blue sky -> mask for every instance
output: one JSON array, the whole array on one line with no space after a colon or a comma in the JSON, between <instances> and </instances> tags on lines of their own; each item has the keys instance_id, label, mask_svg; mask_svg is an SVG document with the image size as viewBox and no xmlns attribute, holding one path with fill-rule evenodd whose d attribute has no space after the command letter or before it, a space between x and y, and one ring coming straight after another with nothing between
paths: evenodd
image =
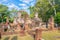
<instances>
[{"instance_id":1,"label":"blue sky","mask_svg":"<svg viewBox=\"0 0 60 40\"><path fill-rule=\"evenodd\" d=\"M11 9L12 8L19 9L17 10L21 9L25 9L26 11L30 11L28 10L29 6L34 6L36 2L36 0L0 0L0 4L8 5L7 6Z\"/></svg>"}]
</instances>

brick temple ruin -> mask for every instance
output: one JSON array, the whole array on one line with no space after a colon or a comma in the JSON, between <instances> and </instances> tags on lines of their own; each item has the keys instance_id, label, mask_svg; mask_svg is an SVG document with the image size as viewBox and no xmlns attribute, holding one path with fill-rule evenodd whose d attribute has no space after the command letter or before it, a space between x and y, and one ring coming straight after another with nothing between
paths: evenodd
<instances>
[{"instance_id":1,"label":"brick temple ruin","mask_svg":"<svg viewBox=\"0 0 60 40\"><path fill-rule=\"evenodd\" d=\"M7 33L10 32L20 32L22 30L24 34L24 31L28 32L29 31L34 31L35 32L34 36L35 34L35 40L42 40L42 31L44 31L49 29L50 30L54 30L54 19L51 15L51 18L49 20L49 27L47 29L44 24L44 26L41 24L43 24L42 19L39 19L38 17L38 13L36 13L34 19L31 19L28 14L23 18L21 17L22 15L20 10L17 14L17 17L15 17L13 23L9 23L9 26L7 21L5 25L9 27L8 28L7 31L8 29ZM0 31L1 31L0 33L0 35L2 31L2 35L3 33L4 35L3 31L4 33L4 25L0 24L2 26L3 26ZM1 38L1 34L0 36ZM11 26L11 27L10 28L10 26ZM38 28L37 29L37 27L38 27ZM33 29L35 30L32 30ZM32 34L33 34L33 33L32 32Z\"/></svg>"}]
</instances>

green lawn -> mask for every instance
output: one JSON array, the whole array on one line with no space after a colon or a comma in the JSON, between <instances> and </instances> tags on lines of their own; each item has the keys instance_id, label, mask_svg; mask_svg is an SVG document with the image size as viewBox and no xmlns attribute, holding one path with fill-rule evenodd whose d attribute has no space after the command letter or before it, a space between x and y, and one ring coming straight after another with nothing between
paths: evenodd
<instances>
[{"instance_id":1,"label":"green lawn","mask_svg":"<svg viewBox=\"0 0 60 40\"><path fill-rule=\"evenodd\" d=\"M13 35L9 35L5 36L7 35L2 36L2 39L0 40L34 40L32 36L28 35L28 34L24 36L20 36L19 34L15 34Z\"/></svg>"},{"instance_id":2,"label":"green lawn","mask_svg":"<svg viewBox=\"0 0 60 40\"><path fill-rule=\"evenodd\" d=\"M43 39L48 40L60 40L60 32L58 31L45 31L47 32L43 32L43 37L42 35ZM59 37L59 38L58 39L58 37Z\"/></svg>"},{"instance_id":3,"label":"green lawn","mask_svg":"<svg viewBox=\"0 0 60 40\"><path fill-rule=\"evenodd\" d=\"M60 33L59 31L44 31L42 35L43 39L48 40L60 40ZM34 40L33 37L27 34L24 36L20 36L19 34L15 34L13 35L9 35L5 36L7 35L2 36L2 39L0 40L9 40L7 39L12 40ZM59 35L59 38L56 37L58 37Z\"/></svg>"}]
</instances>

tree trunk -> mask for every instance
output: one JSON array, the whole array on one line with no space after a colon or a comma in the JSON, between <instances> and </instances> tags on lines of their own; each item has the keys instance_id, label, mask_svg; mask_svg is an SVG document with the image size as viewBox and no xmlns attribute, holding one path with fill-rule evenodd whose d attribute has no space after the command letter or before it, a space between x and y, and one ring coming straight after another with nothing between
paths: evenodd
<instances>
[{"instance_id":1,"label":"tree trunk","mask_svg":"<svg viewBox=\"0 0 60 40\"><path fill-rule=\"evenodd\" d=\"M48 21L46 21L46 28L48 28Z\"/></svg>"}]
</instances>

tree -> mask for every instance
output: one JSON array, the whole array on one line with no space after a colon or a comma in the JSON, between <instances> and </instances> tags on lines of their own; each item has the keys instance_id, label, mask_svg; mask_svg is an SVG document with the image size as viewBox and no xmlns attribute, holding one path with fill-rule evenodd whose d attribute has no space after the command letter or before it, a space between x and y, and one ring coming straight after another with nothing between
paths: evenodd
<instances>
[{"instance_id":1,"label":"tree","mask_svg":"<svg viewBox=\"0 0 60 40\"><path fill-rule=\"evenodd\" d=\"M48 1L49 0L37 0L37 2L35 6L35 8L36 8L39 15L38 14L39 18L42 18L42 21L46 23L46 28L48 25L48 21L50 17L51 12L50 14L48 11L52 12L50 10L52 9Z\"/></svg>"},{"instance_id":2,"label":"tree","mask_svg":"<svg viewBox=\"0 0 60 40\"><path fill-rule=\"evenodd\" d=\"M41 16L42 20L42 21L46 23L46 28L48 24L48 21L51 15L54 16L56 15L58 11L60 11L58 8L60 8L59 5L60 5L60 1L58 0L59 1L53 0L37 0L37 2L35 6L33 6L37 9L35 9L38 14L39 14L39 19Z\"/></svg>"},{"instance_id":3,"label":"tree","mask_svg":"<svg viewBox=\"0 0 60 40\"><path fill-rule=\"evenodd\" d=\"M10 11L10 17L17 17L17 14L18 10L14 8L13 7Z\"/></svg>"},{"instance_id":4,"label":"tree","mask_svg":"<svg viewBox=\"0 0 60 40\"><path fill-rule=\"evenodd\" d=\"M26 11L22 10L21 10L18 12L22 14L19 16L25 20L29 17L28 13Z\"/></svg>"},{"instance_id":5,"label":"tree","mask_svg":"<svg viewBox=\"0 0 60 40\"><path fill-rule=\"evenodd\" d=\"M48 0L49 4L50 4L54 11L55 16L56 15L56 11L55 4L55 0Z\"/></svg>"},{"instance_id":6,"label":"tree","mask_svg":"<svg viewBox=\"0 0 60 40\"><path fill-rule=\"evenodd\" d=\"M55 9L56 7L56 12L60 12L60 0L55 0L55 4L56 6Z\"/></svg>"},{"instance_id":7,"label":"tree","mask_svg":"<svg viewBox=\"0 0 60 40\"><path fill-rule=\"evenodd\" d=\"M5 13L8 9L8 7L4 5L0 4L0 13Z\"/></svg>"},{"instance_id":8,"label":"tree","mask_svg":"<svg viewBox=\"0 0 60 40\"><path fill-rule=\"evenodd\" d=\"M30 10L30 18L34 18L34 15L36 11L34 6L30 6L28 9Z\"/></svg>"},{"instance_id":9,"label":"tree","mask_svg":"<svg viewBox=\"0 0 60 40\"><path fill-rule=\"evenodd\" d=\"M8 8L7 6L0 4L0 22L6 22L6 20L8 16L9 13Z\"/></svg>"},{"instance_id":10,"label":"tree","mask_svg":"<svg viewBox=\"0 0 60 40\"><path fill-rule=\"evenodd\" d=\"M9 20L10 23L13 23L13 20L15 19L11 18Z\"/></svg>"},{"instance_id":11,"label":"tree","mask_svg":"<svg viewBox=\"0 0 60 40\"><path fill-rule=\"evenodd\" d=\"M55 23L59 25L57 26L60 26L60 12L57 12L56 16L55 17Z\"/></svg>"},{"instance_id":12,"label":"tree","mask_svg":"<svg viewBox=\"0 0 60 40\"><path fill-rule=\"evenodd\" d=\"M30 18L34 18L34 13L31 13L30 16Z\"/></svg>"},{"instance_id":13,"label":"tree","mask_svg":"<svg viewBox=\"0 0 60 40\"><path fill-rule=\"evenodd\" d=\"M5 5L1 4L0 5L0 24L1 22L6 23L7 19L11 18L10 17L11 11L7 9L9 8Z\"/></svg>"}]
</instances>

